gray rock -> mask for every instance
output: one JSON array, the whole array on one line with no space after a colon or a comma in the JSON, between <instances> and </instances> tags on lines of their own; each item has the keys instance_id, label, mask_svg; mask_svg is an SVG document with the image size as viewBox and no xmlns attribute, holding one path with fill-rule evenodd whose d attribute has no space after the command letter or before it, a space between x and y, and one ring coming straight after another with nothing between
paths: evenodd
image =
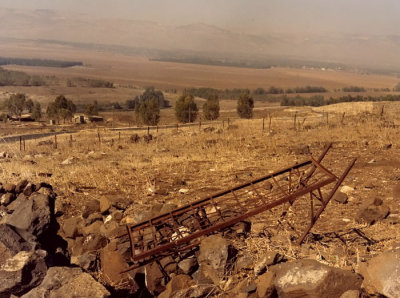
<instances>
[{"instance_id":1,"label":"gray rock","mask_svg":"<svg viewBox=\"0 0 400 298\"><path fill-rule=\"evenodd\" d=\"M223 278L229 255L229 245L227 241L222 237L218 235L211 235L203 240L200 245L200 249L199 253L198 260L200 266L199 270L202 271L203 275L212 279L215 284L219 284L219 281Z\"/></svg>"},{"instance_id":2,"label":"gray rock","mask_svg":"<svg viewBox=\"0 0 400 298\"><path fill-rule=\"evenodd\" d=\"M65 236L69 238L75 238L83 235L83 225L84 223L82 218L78 216L74 216L69 218L64 221L62 228L63 231Z\"/></svg>"},{"instance_id":3,"label":"gray rock","mask_svg":"<svg viewBox=\"0 0 400 298\"><path fill-rule=\"evenodd\" d=\"M10 252L13 256L19 252L22 251L30 251L34 248L35 244L36 243L27 242L13 227L6 224L0 224L0 236L1 234L0 240L3 244Z\"/></svg>"},{"instance_id":4,"label":"gray rock","mask_svg":"<svg viewBox=\"0 0 400 298\"><path fill-rule=\"evenodd\" d=\"M29 183L28 180L24 179L25 180L22 180L16 184L15 191L18 194L22 192L28 184Z\"/></svg>"},{"instance_id":5,"label":"gray rock","mask_svg":"<svg viewBox=\"0 0 400 298\"><path fill-rule=\"evenodd\" d=\"M0 295L1 297L13 294L19 296L39 285L42 281L46 274L47 268L45 261L46 252L44 251L30 252L22 251L17 254L5 262L0 268Z\"/></svg>"},{"instance_id":6,"label":"gray rock","mask_svg":"<svg viewBox=\"0 0 400 298\"><path fill-rule=\"evenodd\" d=\"M95 298L110 297L110 293L98 282L90 275L83 272L80 268L58 267L51 267L47 272L47 274L40 286L27 293L21 297L28 298L34 298L41 297L56 298L79 297L91 297Z\"/></svg>"},{"instance_id":7,"label":"gray rock","mask_svg":"<svg viewBox=\"0 0 400 298\"><path fill-rule=\"evenodd\" d=\"M348 195L345 193L338 191L334 194L333 199L333 200L337 202L342 204L346 204L348 201Z\"/></svg>"},{"instance_id":8,"label":"gray rock","mask_svg":"<svg viewBox=\"0 0 400 298\"><path fill-rule=\"evenodd\" d=\"M381 254L375 257L368 261L367 266L363 263L360 267L360 272L364 278L363 286L369 293L374 294L379 294L383 295L387 297L400 297L400 249L395 249L397 250L388 251Z\"/></svg>"},{"instance_id":9,"label":"gray rock","mask_svg":"<svg viewBox=\"0 0 400 298\"><path fill-rule=\"evenodd\" d=\"M360 291L358 290L350 290L345 292L339 297L342 298L359 298L360 296Z\"/></svg>"},{"instance_id":10,"label":"gray rock","mask_svg":"<svg viewBox=\"0 0 400 298\"><path fill-rule=\"evenodd\" d=\"M15 198L15 194L13 193L6 193L2 195L0 199L0 204L6 206L10 204Z\"/></svg>"},{"instance_id":11,"label":"gray rock","mask_svg":"<svg viewBox=\"0 0 400 298\"><path fill-rule=\"evenodd\" d=\"M366 201L360 208L356 216L356 221L359 222L365 222L369 224L372 224L385 218L389 215L390 211L389 207L385 204L384 204L382 200L378 198L374 198L376 199L371 199Z\"/></svg>"},{"instance_id":12,"label":"gray rock","mask_svg":"<svg viewBox=\"0 0 400 298\"><path fill-rule=\"evenodd\" d=\"M275 273L271 271L269 271L264 274L259 276L256 281L257 287L257 291L258 297L271 297L275 290L274 282L275 278Z\"/></svg>"},{"instance_id":13,"label":"gray rock","mask_svg":"<svg viewBox=\"0 0 400 298\"><path fill-rule=\"evenodd\" d=\"M100 202L97 200L91 200L87 202L86 202L82 216L84 217L82 218L87 218L91 215L95 213L101 212L100 211Z\"/></svg>"},{"instance_id":14,"label":"gray rock","mask_svg":"<svg viewBox=\"0 0 400 298\"><path fill-rule=\"evenodd\" d=\"M164 291L166 285L165 278L158 265L155 262L150 264L146 265L145 270L145 280L147 288L152 295L158 295Z\"/></svg>"},{"instance_id":15,"label":"gray rock","mask_svg":"<svg viewBox=\"0 0 400 298\"><path fill-rule=\"evenodd\" d=\"M279 297L339 297L345 292L349 290L359 290L362 282L362 277L349 271L333 268L313 260L304 259L286 263L280 265L276 265L276 276L274 284Z\"/></svg>"},{"instance_id":16,"label":"gray rock","mask_svg":"<svg viewBox=\"0 0 400 298\"><path fill-rule=\"evenodd\" d=\"M14 193L15 191L16 185L14 184L8 183L4 185L3 186L5 192L10 192Z\"/></svg>"},{"instance_id":17,"label":"gray rock","mask_svg":"<svg viewBox=\"0 0 400 298\"><path fill-rule=\"evenodd\" d=\"M22 192L25 196L29 197L34 191L35 193L36 188L35 184L30 183L26 185Z\"/></svg>"},{"instance_id":18,"label":"gray rock","mask_svg":"<svg viewBox=\"0 0 400 298\"><path fill-rule=\"evenodd\" d=\"M186 289L194 285L195 285L195 283L190 276L186 275L179 275L172 277L172 278L168 283L164 292L163 292L157 297L160 298L168 298L177 297L175 296L178 291Z\"/></svg>"},{"instance_id":19,"label":"gray rock","mask_svg":"<svg viewBox=\"0 0 400 298\"><path fill-rule=\"evenodd\" d=\"M193 273L198 267L197 259L193 257L192 258L188 258L181 261L178 264L179 269L182 270L183 273L189 275Z\"/></svg>"},{"instance_id":20,"label":"gray rock","mask_svg":"<svg viewBox=\"0 0 400 298\"><path fill-rule=\"evenodd\" d=\"M29 200L22 200L17 209L6 219L6 223L14 227L19 231L23 231L31 234L36 237L39 237L43 234L49 230L52 223L52 216L55 214L52 214L51 206L54 202L51 197L36 193L31 196Z\"/></svg>"}]
</instances>

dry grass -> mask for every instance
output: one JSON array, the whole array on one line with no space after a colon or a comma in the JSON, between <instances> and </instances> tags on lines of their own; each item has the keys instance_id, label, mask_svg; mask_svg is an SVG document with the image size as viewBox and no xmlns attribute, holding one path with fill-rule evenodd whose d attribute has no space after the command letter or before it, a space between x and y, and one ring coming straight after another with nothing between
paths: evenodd
<instances>
[{"instance_id":1,"label":"dry grass","mask_svg":"<svg viewBox=\"0 0 400 298\"><path fill-rule=\"evenodd\" d=\"M144 142L132 143L128 140L134 132L122 131L120 140L118 132L100 129L101 144L98 143L98 132L94 130L82 131L73 135L73 142L70 146L70 135L58 136L58 149L51 146L37 146L38 140L28 141L26 152L19 152L19 144L0 145L0 149L15 154L11 160L0 160L0 179L4 182L15 182L24 177L37 182L44 180L55 186L59 196L58 200L64 204L68 215L80 213L86 200L103 196L119 196L127 202L128 207L126 215L132 216L157 204L171 203L181 205L217 191L303 160L306 156L293 154L291 150L303 144L309 145L313 154L317 156L326 142L333 142L334 146L326 160L327 164L336 174L342 171L351 157L358 156L358 162L343 184L356 188L350 195L350 202L344 206L332 201L312 232L322 238L318 241L310 236L304 246L298 247L291 243L289 229L273 226L268 231L268 237L250 237L239 245L246 247L258 260L267 250L275 250L290 259L305 257L315 258L338 267L357 269L359 262L393 245L400 235L397 226L390 224L388 219L371 226L355 223L354 216L363 201L371 197L381 197L390 207L392 213L399 214L400 209L392 195L392 189L400 178L400 145L398 128L384 126L388 119L380 119L377 115L365 114L348 117L341 124L341 114L331 115L328 127L323 117L312 117L304 110L305 123L294 130L292 117L273 119L271 132L261 132L261 120L235 120L233 124L239 128L230 130L222 129L221 124L215 124L216 131L207 133L197 127L152 132L155 139L148 144ZM376 244L371 244L353 232L356 228L362 231L368 238L376 240ZM267 215L260 215L252 220L272 223ZM71 165L59 165L62 161L70 157L76 158ZM39 173L53 173L51 178L38 177ZM183 195L178 192L181 187L188 188L189 192ZM393 144L390 150L383 149L386 144ZM343 236L343 243L333 232ZM149 185L157 191L149 193ZM278 206L273 214L281 214ZM303 210L297 215L306 216Z\"/></svg>"}]
</instances>

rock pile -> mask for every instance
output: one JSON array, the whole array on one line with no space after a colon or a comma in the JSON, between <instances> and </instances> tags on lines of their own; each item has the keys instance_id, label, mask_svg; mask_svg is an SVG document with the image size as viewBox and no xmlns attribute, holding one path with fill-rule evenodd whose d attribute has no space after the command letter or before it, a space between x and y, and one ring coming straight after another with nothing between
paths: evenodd
<instances>
[{"instance_id":1,"label":"rock pile","mask_svg":"<svg viewBox=\"0 0 400 298\"><path fill-rule=\"evenodd\" d=\"M57 293L57 289L64 288L76 296L87 297L86 293L90 293L96 289L97 293L103 293L105 297L109 292L91 276L85 273L79 268L75 268L74 274L69 273L70 260L67 248L67 243L57 234L59 227L54 213L56 195L49 184L42 183L38 185L30 183L25 179L16 184L0 184L0 281L0 297L10 297L11 295L29 297L61 297ZM55 280L62 275L62 282ZM73 279L79 276L80 283ZM51 291L50 295L44 294ZM91 297L101 297L97 295ZM38 295L42 292L43 296Z\"/></svg>"},{"instance_id":2,"label":"rock pile","mask_svg":"<svg viewBox=\"0 0 400 298\"><path fill-rule=\"evenodd\" d=\"M145 297L158 296L163 298L182 297L207 297L217 295L225 295L235 297L359 297L363 295L400 297L400 281L398 273L400 269L400 250L392 250L379 255L360 266L359 273L332 267L311 259L289 261L282 255L272 250L255 257L231 239L242 240L249 236L256 237L265 234L265 227L260 223L241 222L222 234L216 234L203 238L198 249L187 255L168 256L126 273L121 272L128 267L130 256L130 242L115 236L125 233L125 224L140 221L174 209L175 205L156 205L148 211L130 217L125 214L128 204L125 200L110 196L87 201L83 205L82 214L78 216L64 215L61 204L56 204L56 195L50 185L43 183L36 185L24 179L16 184L0 184L0 297L20 296L25 297L119 297L136 296ZM384 218L388 211L384 203L378 200L374 200L362 206L360 213L365 221L371 222L370 214L377 215L374 220Z\"/></svg>"}]
</instances>

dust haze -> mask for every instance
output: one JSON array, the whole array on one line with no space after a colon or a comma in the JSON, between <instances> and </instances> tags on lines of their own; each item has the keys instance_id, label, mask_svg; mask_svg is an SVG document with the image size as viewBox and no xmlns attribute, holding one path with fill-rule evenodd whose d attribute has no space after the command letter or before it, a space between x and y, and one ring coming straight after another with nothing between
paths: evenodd
<instances>
[{"instance_id":1,"label":"dust haze","mask_svg":"<svg viewBox=\"0 0 400 298\"><path fill-rule=\"evenodd\" d=\"M210 1L184 1L180 0L166 1L117 1L112 3L108 1L51 1L43 0L27 2L21 1L1 0L0 5L0 36L3 44L12 39L20 39L45 41L118 46L126 47L135 54L139 53L150 58L172 59L177 57L196 58L211 57L221 59L257 60L270 65L278 64L282 60L323 62L328 63L337 63L380 70L400 70L400 60L397 54L400 48L400 21L397 16L400 9L400 4L395 1L318 1L314 0L298 1Z\"/></svg>"}]
</instances>

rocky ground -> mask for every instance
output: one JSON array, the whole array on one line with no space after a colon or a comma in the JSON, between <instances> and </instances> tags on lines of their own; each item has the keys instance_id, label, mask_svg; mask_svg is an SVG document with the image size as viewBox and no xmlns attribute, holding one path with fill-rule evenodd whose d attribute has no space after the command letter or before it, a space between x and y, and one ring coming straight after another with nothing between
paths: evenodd
<instances>
[{"instance_id":1,"label":"rocky ground","mask_svg":"<svg viewBox=\"0 0 400 298\"><path fill-rule=\"evenodd\" d=\"M56 151L51 142L30 146L27 152L16 152L7 147L0 153L3 183L0 189L1 216L0 227L0 271L1 279L0 292L2 296L60 297L119 297L133 296L190 297L230 296L239 297L359 297L377 296L398 297L400 292L398 248L400 213L397 201L400 196L399 169L400 146L398 129L387 121L370 115L363 118L350 119L343 125L311 123L294 131L288 122L268 133L261 133L258 122L252 128L248 122L239 122L228 129L214 128L195 132L191 130L157 134L151 139L126 133L120 142L114 135L102 141L101 147L93 141L82 143L74 135L74 144L60 143ZM160 265L153 263L122 275L120 270L126 268L130 244L114 237L126 229L125 224L138 222L169 210L203 196L264 174L266 170L277 170L306 158L309 153L318 156L327 141L333 141L333 147L325 163L337 174L344 170L349 159L358 156L358 162L301 247L292 243L290 230L273 227L267 215L262 214L220 233L204 238L195 254L185 257L160 259ZM300 217L308 212L299 207Z\"/></svg>"}]
</instances>

